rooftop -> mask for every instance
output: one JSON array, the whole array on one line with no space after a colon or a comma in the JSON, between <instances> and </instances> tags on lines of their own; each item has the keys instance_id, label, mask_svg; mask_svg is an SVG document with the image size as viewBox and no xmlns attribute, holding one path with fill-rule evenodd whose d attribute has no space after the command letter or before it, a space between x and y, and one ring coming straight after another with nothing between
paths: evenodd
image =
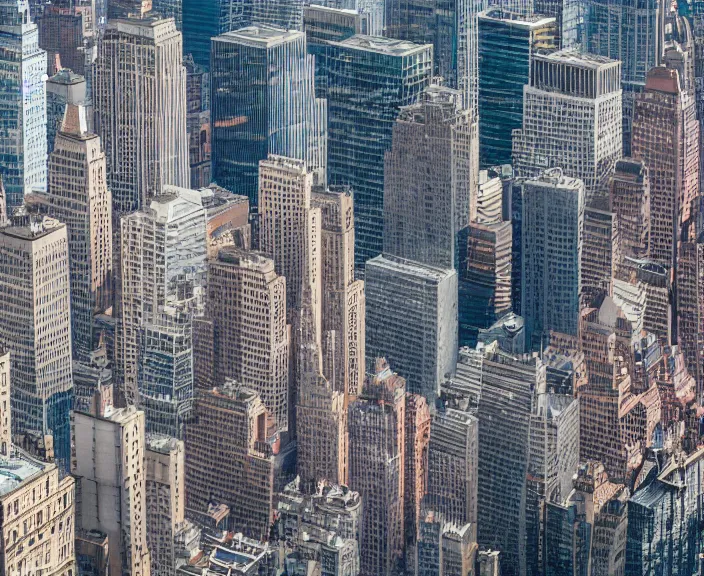
<instances>
[{"instance_id":1,"label":"rooftop","mask_svg":"<svg viewBox=\"0 0 704 576\"><path fill-rule=\"evenodd\" d=\"M12 457L0 459L0 497L10 493L32 478L55 466L54 464L45 463L31 457L27 454L15 447Z\"/></svg>"},{"instance_id":2,"label":"rooftop","mask_svg":"<svg viewBox=\"0 0 704 576\"><path fill-rule=\"evenodd\" d=\"M595 70L605 67L620 66L620 61L596 54L581 52L575 49L565 49L545 54L536 54L534 59L567 64L578 67Z\"/></svg>"},{"instance_id":3,"label":"rooftop","mask_svg":"<svg viewBox=\"0 0 704 576\"><path fill-rule=\"evenodd\" d=\"M330 43L333 45L379 53L391 56L408 56L431 48L431 44L422 45L413 43L409 41L383 37L370 36L358 34L340 42L336 42Z\"/></svg>"},{"instance_id":4,"label":"rooftop","mask_svg":"<svg viewBox=\"0 0 704 576\"><path fill-rule=\"evenodd\" d=\"M499 6L496 6L479 13L478 17L481 19L490 20L504 23L510 26L528 29L540 27L552 23L556 23L556 18L538 15L526 16L513 12L504 9Z\"/></svg>"},{"instance_id":5,"label":"rooftop","mask_svg":"<svg viewBox=\"0 0 704 576\"><path fill-rule=\"evenodd\" d=\"M286 42L299 39L305 36L303 32L292 30L287 30L273 26L262 24L249 26L222 34L213 39L219 42L228 42L268 48Z\"/></svg>"},{"instance_id":6,"label":"rooftop","mask_svg":"<svg viewBox=\"0 0 704 576\"><path fill-rule=\"evenodd\" d=\"M382 268L400 275L411 276L415 279L420 279L439 283L445 279L455 274L454 269L447 269L427 266L414 261L387 255L380 255L368 261L366 265L368 270L370 266L378 268Z\"/></svg>"},{"instance_id":7,"label":"rooftop","mask_svg":"<svg viewBox=\"0 0 704 576\"><path fill-rule=\"evenodd\" d=\"M85 83L86 81L85 77L72 71L69 69L62 69L48 79L47 82L52 83L68 85L78 84L81 83Z\"/></svg>"},{"instance_id":8,"label":"rooftop","mask_svg":"<svg viewBox=\"0 0 704 576\"><path fill-rule=\"evenodd\" d=\"M145 433L145 444L147 449L156 452L163 454L167 454L177 447L179 440L165 434L151 433Z\"/></svg>"}]
</instances>

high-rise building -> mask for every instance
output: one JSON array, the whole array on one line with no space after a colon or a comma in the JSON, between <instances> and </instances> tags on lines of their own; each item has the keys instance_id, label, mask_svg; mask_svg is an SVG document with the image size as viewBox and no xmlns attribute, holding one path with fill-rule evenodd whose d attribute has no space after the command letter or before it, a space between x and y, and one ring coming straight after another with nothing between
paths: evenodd
<instances>
[{"instance_id":1,"label":"high-rise building","mask_svg":"<svg viewBox=\"0 0 704 576\"><path fill-rule=\"evenodd\" d=\"M125 214L146 208L150 200L161 192L164 185L187 187L189 183L188 143L186 125L186 74L182 60L182 39L172 19L160 20L151 17L139 20L110 20L99 42L93 89L96 129L102 140L107 159L107 181L113 197L113 216L115 223Z\"/></svg>"},{"instance_id":2,"label":"high-rise building","mask_svg":"<svg viewBox=\"0 0 704 576\"><path fill-rule=\"evenodd\" d=\"M559 167L567 177L581 179L584 183L587 204L594 198L608 196L608 181L615 163L622 155L622 112L620 78L620 62L603 57L567 49L547 54L536 54L532 59L532 70L529 84L523 88L523 128L514 132L513 143L514 168L518 176L531 177L548 168Z\"/></svg>"},{"instance_id":3,"label":"high-rise building","mask_svg":"<svg viewBox=\"0 0 704 576\"><path fill-rule=\"evenodd\" d=\"M160 195L154 198L147 209L124 216L121 220L122 293L121 334L119 345L124 381L124 394L129 403L139 402L145 411L147 430L180 437L182 424L191 408L193 399L192 316L195 310L203 305L206 274L206 217L199 192L165 185Z\"/></svg>"},{"instance_id":4,"label":"high-rise building","mask_svg":"<svg viewBox=\"0 0 704 576\"><path fill-rule=\"evenodd\" d=\"M123 409L108 409L104 416L94 416L80 412L72 412L72 431L73 451L71 472L78 480L81 497L77 512L76 525L84 530L98 530L108 535L110 574L130 573L134 576L150 576L150 553L147 546L147 524L144 413L131 406Z\"/></svg>"},{"instance_id":5,"label":"high-rise building","mask_svg":"<svg viewBox=\"0 0 704 576\"><path fill-rule=\"evenodd\" d=\"M648 169L650 180L650 230L649 257L667 266L673 265L676 239L682 224L688 217L691 202L698 193L699 181L699 125L696 118L696 108L693 94L683 86L684 80L675 69L656 67L648 72L645 89L636 99L633 122L632 157L643 161Z\"/></svg>"},{"instance_id":6,"label":"high-rise building","mask_svg":"<svg viewBox=\"0 0 704 576\"><path fill-rule=\"evenodd\" d=\"M697 238L693 238L680 242L679 249L676 285L677 333L678 343L682 348L687 360L687 371L697 380L699 394L704 386L704 376L700 353L704 339L704 239L701 235Z\"/></svg>"},{"instance_id":7,"label":"high-rise building","mask_svg":"<svg viewBox=\"0 0 704 576\"><path fill-rule=\"evenodd\" d=\"M184 63L187 73L187 128L189 143L190 186L193 190L208 186L211 182L211 160L212 132L210 120L210 76L205 67L195 63L191 54L185 54Z\"/></svg>"},{"instance_id":8,"label":"high-rise building","mask_svg":"<svg viewBox=\"0 0 704 576\"><path fill-rule=\"evenodd\" d=\"M330 183L337 185L349 185L353 191L355 202L355 267L363 271L365 261L380 254L382 250L384 223L382 215L384 204L384 154L391 148L393 127L401 107L415 103L424 89L431 83L433 51L431 45L417 45L407 41L376 37L357 35L340 42L330 42L326 58L327 94L329 105L328 175Z\"/></svg>"},{"instance_id":9,"label":"high-rise building","mask_svg":"<svg viewBox=\"0 0 704 576\"><path fill-rule=\"evenodd\" d=\"M430 437L431 418L428 404L425 398L416 394L406 393L405 420L404 505L404 542L407 554L406 559L406 567L410 568L411 562L408 555L416 545L418 532L422 518L422 509L423 499L428 489L428 453Z\"/></svg>"},{"instance_id":10,"label":"high-rise building","mask_svg":"<svg viewBox=\"0 0 704 576\"><path fill-rule=\"evenodd\" d=\"M461 91L465 109L469 109L473 118L477 118L478 60L478 15L486 6L484 0L390 0L385 7L386 12L385 35L418 44L433 44L434 76L441 77L446 85ZM369 32L375 36L379 33Z\"/></svg>"},{"instance_id":11,"label":"high-rise building","mask_svg":"<svg viewBox=\"0 0 704 576\"><path fill-rule=\"evenodd\" d=\"M69 69L62 69L52 76L46 82L47 120L46 128L47 138L47 149L49 156L54 148L55 140L63 122L66 109L68 105L86 105L86 79L82 76L73 72ZM92 112L90 115L88 128L92 130Z\"/></svg>"},{"instance_id":12,"label":"high-rise building","mask_svg":"<svg viewBox=\"0 0 704 576\"><path fill-rule=\"evenodd\" d=\"M478 539L480 547L487 549L497 549L501 551L501 574L509 576L524 574L526 570L526 549L525 545L527 485L526 480L530 451L530 427L532 391L545 376L545 368L539 359L533 358L523 360L488 350L481 361L481 394L478 407L478 478L477 491ZM510 429L512 434L505 434Z\"/></svg>"},{"instance_id":13,"label":"high-rise building","mask_svg":"<svg viewBox=\"0 0 704 576\"><path fill-rule=\"evenodd\" d=\"M345 392L334 389L329 381L323 376L322 369L323 364L318 344L313 307L308 293L306 291L297 323L298 363L296 372L298 380L298 396L296 404L297 472L303 484L308 490L322 480L343 484L347 484L347 406Z\"/></svg>"},{"instance_id":14,"label":"high-rise building","mask_svg":"<svg viewBox=\"0 0 704 576\"><path fill-rule=\"evenodd\" d=\"M446 521L442 515L429 511L420 522L418 549L416 556L417 562L416 573L420 576L450 576L456 574L472 574L477 560L477 545L473 537L473 528L470 524L460 525Z\"/></svg>"},{"instance_id":15,"label":"high-rise building","mask_svg":"<svg viewBox=\"0 0 704 576\"><path fill-rule=\"evenodd\" d=\"M621 61L621 85L623 92L623 139L624 155L630 155L632 121L635 98L645 88L647 72L661 61L663 47L663 8L657 0L589 0L584 3L584 33L585 41L583 47L585 51Z\"/></svg>"},{"instance_id":16,"label":"high-rise building","mask_svg":"<svg viewBox=\"0 0 704 576\"><path fill-rule=\"evenodd\" d=\"M625 258L638 259L647 257L650 237L650 181L648 168L642 160L625 158L616 162L614 172L610 181L610 210L615 213L619 236L619 246L620 260L617 264L617 275L622 279L628 279L624 262Z\"/></svg>"},{"instance_id":17,"label":"high-rise building","mask_svg":"<svg viewBox=\"0 0 704 576\"><path fill-rule=\"evenodd\" d=\"M51 77L63 69L68 69L79 75L89 74L95 42L96 24L95 3L90 0L59 0L50 4L43 5L39 14L32 10L32 14L38 27L39 37L39 47L47 52L47 72Z\"/></svg>"},{"instance_id":18,"label":"high-rise building","mask_svg":"<svg viewBox=\"0 0 704 576\"><path fill-rule=\"evenodd\" d=\"M366 308L363 280L355 280L354 267L354 212L352 192L347 187L333 187L328 189L315 188L311 200L312 206L320 209L322 220L321 243L322 311L321 330L324 375L334 388L354 397L361 392L365 373L365 314Z\"/></svg>"},{"instance_id":19,"label":"high-rise building","mask_svg":"<svg viewBox=\"0 0 704 576\"><path fill-rule=\"evenodd\" d=\"M47 193L37 193L27 197L27 205L51 216L66 224L68 231L68 242L71 288L72 343L74 359L89 364L91 354L98 346L99 335L95 327L94 317L112 307L112 207L111 194L106 182L106 164L100 138L88 128L90 110L82 105L67 103L49 160L49 185Z\"/></svg>"},{"instance_id":20,"label":"high-rise building","mask_svg":"<svg viewBox=\"0 0 704 576\"><path fill-rule=\"evenodd\" d=\"M51 576L65 576L76 573L76 559L74 547L75 507L75 482L72 476L61 475L57 465L33 458L15 447L13 455L6 454L0 463L0 504L4 512L0 521L0 528L3 534L3 553L0 562L0 571L5 574L17 574L21 571L35 572L39 566L43 574Z\"/></svg>"},{"instance_id":21,"label":"high-rise building","mask_svg":"<svg viewBox=\"0 0 704 576\"><path fill-rule=\"evenodd\" d=\"M205 315L213 322L213 383L221 385L231 378L256 392L275 421L278 430L287 430L290 410L289 385L289 365L290 327L287 323L286 290L286 279L276 274L273 261L257 253L243 251L234 247L225 247L220 250L216 258L208 261L208 296Z\"/></svg>"},{"instance_id":22,"label":"high-rise building","mask_svg":"<svg viewBox=\"0 0 704 576\"><path fill-rule=\"evenodd\" d=\"M384 255L391 255L431 266L450 268L456 267L457 234L468 225L470 217L470 201L476 193L478 178L478 147L476 122L467 110L463 110L460 91L431 85L421 94L417 103L403 108L393 126L392 147L385 155L384 172L383 249Z\"/></svg>"},{"instance_id":23,"label":"high-rise building","mask_svg":"<svg viewBox=\"0 0 704 576\"><path fill-rule=\"evenodd\" d=\"M260 226L260 250L273 260L277 274L286 278L286 305L290 316L301 307L303 291L309 290L316 329L316 340L320 339L321 299L321 210L311 206L311 189L314 175L307 169L305 161L273 155L269 155L267 159L259 162L259 189L258 194Z\"/></svg>"},{"instance_id":24,"label":"high-rise building","mask_svg":"<svg viewBox=\"0 0 704 576\"><path fill-rule=\"evenodd\" d=\"M584 218L584 184L580 180L563 176L562 170L556 169L546 172L537 178L523 182L522 257L522 315L525 320L527 342L553 331L576 336L579 320L579 298L581 286L581 265Z\"/></svg>"},{"instance_id":25,"label":"high-rise building","mask_svg":"<svg viewBox=\"0 0 704 576\"><path fill-rule=\"evenodd\" d=\"M581 295L583 303L587 303L592 299L601 294L612 295L612 285L620 258L619 253L619 234L617 216L605 206L593 206L584 208L582 251L580 264L581 282Z\"/></svg>"},{"instance_id":26,"label":"high-rise building","mask_svg":"<svg viewBox=\"0 0 704 576\"><path fill-rule=\"evenodd\" d=\"M24 195L35 189L45 189L47 177L46 164L47 145L46 140L46 92L44 78L47 68L47 56L45 51L40 49L38 42L38 29L32 18L28 0L1 0L0 5L0 41L2 45L2 55L0 59L0 82L4 86L0 116L4 134L0 148L0 171L6 191L8 208L22 205Z\"/></svg>"},{"instance_id":27,"label":"high-rise building","mask_svg":"<svg viewBox=\"0 0 704 576\"><path fill-rule=\"evenodd\" d=\"M315 135L325 126L326 101L315 98L313 58L307 54L305 33L262 25L256 25L225 33L213 39L211 65L212 171L214 181L232 191L249 197L251 205L256 211L258 186L259 162L272 154L306 161L309 170L324 170L324 159L319 158L318 147L324 145Z\"/></svg>"},{"instance_id":28,"label":"high-rise building","mask_svg":"<svg viewBox=\"0 0 704 576\"><path fill-rule=\"evenodd\" d=\"M68 232L65 225L49 218L37 219L26 217L25 224L0 228L0 266L4 271L0 278L0 340L11 354L12 410L13 434L34 431L42 435L53 434L56 457L60 468L67 472L71 453L70 411L73 406L73 386Z\"/></svg>"},{"instance_id":29,"label":"high-rise building","mask_svg":"<svg viewBox=\"0 0 704 576\"><path fill-rule=\"evenodd\" d=\"M258 393L248 388L238 387L231 381L223 386L207 391L201 391L195 402L195 416L186 429L186 514L196 520L206 515L210 504L229 506L228 528L232 531L262 537L268 535L272 519L273 477L272 447L267 441L267 411Z\"/></svg>"},{"instance_id":30,"label":"high-rise building","mask_svg":"<svg viewBox=\"0 0 704 576\"><path fill-rule=\"evenodd\" d=\"M360 576L375 576L381 574L393 574L400 566L403 559L404 535L405 407L405 380L393 372L384 359L378 359L373 373L369 375L362 393L349 407L348 419L349 433L349 476L350 488L359 492L363 502L360 532Z\"/></svg>"},{"instance_id":31,"label":"high-rise building","mask_svg":"<svg viewBox=\"0 0 704 576\"><path fill-rule=\"evenodd\" d=\"M151 563L151 574L173 574L176 568L177 550L177 534L186 529L185 512L185 450L183 442L164 435L147 433L145 439L144 465L145 472L147 545L150 551Z\"/></svg>"},{"instance_id":32,"label":"high-rise building","mask_svg":"<svg viewBox=\"0 0 704 576\"><path fill-rule=\"evenodd\" d=\"M477 510L478 454L478 421L476 415L448 407L443 404L433 416L428 454L428 492L424 503L427 508L440 515L447 522L459 525L471 524L472 538L476 541Z\"/></svg>"},{"instance_id":33,"label":"high-rise building","mask_svg":"<svg viewBox=\"0 0 704 576\"><path fill-rule=\"evenodd\" d=\"M454 270L426 266L415 262L391 257L380 256L367 262L365 275L366 301L366 356L368 369L373 368L373 359L385 354L389 361L406 380L409 391L424 396L431 404L439 391L440 384L448 373L454 370L457 354L457 274Z\"/></svg>"},{"instance_id":34,"label":"high-rise building","mask_svg":"<svg viewBox=\"0 0 704 576\"><path fill-rule=\"evenodd\" d=\"M530 78L531 57L539 51L553 49L558 45L559 24L554 17L536 16L526 16L506 10L499 5L480 13L478 17L479 80L478 89L480 164L484 168L512 163L512 131L522 127L523 115L523 90Z\"/></svg>"},{"instance_id":35,"label":"high-rise building","mask_svg":"<svg viewBox=\"0 0 704 576\"><path fill-rule=\"evenodd\" d=\"M10 353L0 346L0 456L5 457L9 456L12 447L11 406L10 371Z\"/></svg>"}]
</instances>

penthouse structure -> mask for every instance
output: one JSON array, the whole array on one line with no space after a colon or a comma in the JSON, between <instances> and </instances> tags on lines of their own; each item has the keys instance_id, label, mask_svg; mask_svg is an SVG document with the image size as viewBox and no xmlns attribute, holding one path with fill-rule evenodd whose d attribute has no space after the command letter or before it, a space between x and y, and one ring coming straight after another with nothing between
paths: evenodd
<instances>
[{"instance_id":1,"label":"penthouse structure","mask_svg":"<svg viewBox=\"0 0 704 576\"><path fill-rule=\"evenodd\" d=\"M479 82L478 86L479 134L480 165L484 168L508 164L512 162L512 131L522 128L523 112L523 89L530 79L531 57L540 51L554 49L559 42L559 24L554 17L536 16L525 16L497 5L478 14Z\"/></svg>"},{"instance_id":2,"label":"penthouse structure","mask_svg":"<svg viewBox=\"0 0 704 576\"><path fill-rule=\"evenodd\" d=\"M628 274L625 268L625 259L629 258L633 259L646 258L649 253L650 227L650 180L648 168L642 160L625 158L616 162L613 176L610 181L610 210L615 213L619 236L619 251L621 260L618 264L617 274L622 279L627 279Z\"/></svg>"},{"instance_id":3,"label":"penthouse structure","mask_svg":"<svg viewBox=\"0 0 704 576\"><path fill-rule=\"evenodd\" d=\"M636 98L633 125L632 156L646 163L650 176L650 230L649 257L669 267L673 263L676 239L683 222L688 219L691 202L698 192L699 180L699 127L696 117L696 108L693 96L683 85L683 79L675 69L658 67L648 71L644 92Z\"/></svg>"},{"instance_id":4,"label":"penthouse structure","mask_svg":"<svg viewBox=\"0 0 704 576\"><path fill-rule=\"evenodd\" d=\"M46 164L47 145L46 134L46 90L43 78L47 68L47 54L39 46L38 29L31 15L28 0L1 0L0 8L3 14L1 27L3 55L0 59L0 81L5 86L3 98L3 122L6 132L0 164L0 175L3 179L7 197L7 205L11 208L21 205L25 194L35 189L45 189L47 177Z\"/></svg>"},{"instance_id":5,"label":"penthouse structure","mask_svg":"<svg viewBox=\"0 0 704 576\"><path fill-rule=\"evenodd\" d=\"M51 576L69 576L77 571L74 543L75 517L75 482L73 477L60 475L59 468L54 464L36 460L15 447L13 454L5 453L0 466L0 504L4 512L0 524L3 536L3 554L0 563L0 570L7 575L32 570L41 565L42 573Z\"/></svg>"},{"instance_id":6,"label":"penthouse structure","mask_svg":"<svg viewBox=\"0 0 704 576\"><path fill-rule=\"evenodd\" d=\"M561 170L555 169L522 183L523 192L522 247L522 314L525 320L527 343L534 336L547 335L550 330L576 336L579 318L579 298L581 286L581 270L584 215L584 184L580 180L564 176ZM553 222L560 222L558 227Z\"/></svg>"},{"instance_id":7,"label":"penthouse structure","mask_svg":"<svg viewBox=\"0 0 704 576\"><path fill-rule=\"evenodd\" d=\"M208 261L208 296L205 315L212 321L214 352L212 371L213 383L221 386L228 379L233 379L256 392L275 422L278 430L287 430L289 414L289 364L290 327L286 321L286 279L276 274L273 261L256 253L242 251L234 247L224 247L218 254L217 258ZM255 307L249 302L257 302Z\"/></svg>"},{"instance_id":8,"label":"penthouse structure","mask_svg":"<svg viewBox=\"0 0 704 576\"><path fill-rule=\"evenodd\" d=\"M46 124L47 144L47 151L50 156L54 148L56 137L62 126L67 105L85 105L87 101L87 85L85 77L75 73L68 69L62 69L52 76L46 82L47 120ZM88 115L87 129L92 131L92 115Z\"/></svg>"},{"instance_id":9,"label":"penthouse structure","mask_svg":"<svg viewBox=\"0 0 704 576\"><path fill-rule=\"evenodd\" d=\"M531 82L523 88L523 127L513 133L513 164L518 176L533 177L543 170L555 167L561 168L565 176L583 180L587 204L594 198L606 196L608 180L615 163L622 155L622 110L620 81L621 75L620 62L602 57L567 49L545 55L537 54L532 60Z\"/></svg>"},{"instance_id":10,"label":"penthouse structure","mask_svg":"<svg viewBox=\"0 0 704 576\"><path fill-rule=\"evenodd\" d=\"M201 392L196 400L194 420L186 429L185 446L187 455L186 462L186 514L195 520L207 513L210 504L219 504L229 507L228 529L259 537L267 536L272 519L273 473L272 447L267 441L267 411L258 393L248 388L238 387L231 381L224 386ZM218 465L213 467L213 457L218 454Z\"/></svg>"},{"instance_id":11,"label":"penthouse structure","mask_svg":"<svg viewBox=\"0 0 704 576\"><path fill-rule=\"evenodd\" d=\"M77 479L81 495L80 507L77 512L77 523L84 531L97 530L107 534L109 545L109 565L111 574L127 572L136 576L150 576L150 555L147 544L147 524L144 413L131 406L127 408L114 410L110 408L103 416L94 416L79 412L72 412L72 434L73 448L71 472ZM95 451L94 446L101 446L101 451Z\"/></svg>"},{"instance_id":12,"label":"penthouse structure","mask_svg":"<svg viewBox=\"0 0 704 576\"><path fill-rule=\"evenodd\" d=\"M390 38L357 35L339 42L330 42L326 59L326 73L328 77L327 97L329 104L329 182L335 185L349 185L355 193L355 266L359 272L367 260L378 255L382 250L384 223L382 216L384 205L384 154L391 148L393 128L400 109L416 102L420 94L430 83L432 72L432 47Z\"/></svg>"},{"instance_id":13,"label":"penthouse structure","mask_svg":"<svg viewBox=\"0 0 704 576\"><path fill-rule=\"evenodd\" d=\"M113 216L116 222L125 214L146 208L150 200L161 192L165 184L187 188L189 182L188 141L186 127L186 76L182 58L182 39L173 19L146 18L129 20L111 19L105 29L98 46L93 89L96 129L101 138L105 150L107 167L107 182L113 197Z\"/></svg>"},{"instance_id":14,"label":"penthouse structure","mask_svg":"<svg viewBox=\"0 0 704 576\"><path fill-rule=\"evenodd\" d=\"M211 64L212 176L214 181L234 192L248 196L252 207L259 207L258 194L259 162L267 159L269 154L303 160L311 171L316 170L324 183L324 165L326 102L315 98L313 58L306 53L306 35L296 30L286 30L262 24L249 26L222 34L214 39Z\"/></svg>"},{"instance_id":15,"label":"penthouse structure","mask_svg":"<svg viewBox=\"0 0 704 576\"><path fill-rule=\"evenodd\" d=\"M394 124L391 149L385 154L384 173L384 216L383 253L431 266L455 268L457 255L457 234L468 225L470 217L470 201L478 184L478 149L476 121L463 106L460 91L437 86L430 86L420 94L418 102L403 108Z\"/></svg>"},{"instance_id":16,"label":"penthouse structure","mask_svg":"<svg viewBox=\"0 0 704 576\"><path fill-rule=\"evenodd\" d=\"M349 407L348 419L349 435L349 475L350 487L359 492L363 502L360 536L360 575L368 576L390 573L398 569L403 558L404 536L405 390L405 380L391 370L385 360L378 359L373 374L369 375L362 393Z\"/></svg>"},{"instance_id":17,"label":"penthouse structure","mask_svg":"<svg viewBox=\"0 0 704 576\"><path fill-rule=\"evenodd\" d=\"M366 304L363 280L355 280L354 267L354 210L352 192L347 187L333 187L328 189L316 188L311 198L311 205L320 210L322 226L321 235L321 259L322 303L321 307L322 351L324 362L324 374L334 389L354 396L361 392L365 370L365 322Z\"/></svg>"},{"instance_id":18,"label":"penthouse structure","mask_svg":"<svg viewBox=\"0 0 704 576\"><path fill-rule=\"evenodd\" d=\"M193 373L191 317L194 309L203 305L206 270L205 212L199 192L173 186L166 186L145 210L121 218L122 268L122 306L119 347L123 361L124 393L129 402L139 401L144 408L148 430L179 437L182 423L193 404Z\"/></svg>"},{"instance_id":19,"label":"penthouse structure","mask_svg":"<svg viewBox=\"0 0 704 576\"><path fill-rule=\"evenodd\" d=\"M406 380L409 391L424 396L431 404L435 399L444 376L453 371L456 360L457 346L457 273L452 269L441 269L389 256L380 256L369 261L366 266L366 294L367 302L366 325L366 349L368 369L374 357L384 354Z\"/></svg>"},{"instance_id":20,"label":"penthouse structure","mask_svg":"<svg viewBox=\"0 0 704 576\"><path fill-rule=\"evenodd\" d=\"M15 220L15 226L0 228L0 264L4 271L0 279L0 340L11 355L12 430L14 434L32 431L41 435L53 434L57 463L64 472L68 470L71 451L70 412L73 406L73 387L70 286L68 236L67 226L49 218L37 218L24 215Z\"/></svg>"}]
</instances>

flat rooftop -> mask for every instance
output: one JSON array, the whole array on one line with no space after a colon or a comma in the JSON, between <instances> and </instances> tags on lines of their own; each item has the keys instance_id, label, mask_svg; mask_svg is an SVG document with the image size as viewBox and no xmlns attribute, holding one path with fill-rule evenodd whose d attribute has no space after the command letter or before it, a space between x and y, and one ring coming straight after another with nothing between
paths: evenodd
<instances>
[{"instance_id":1,"label":"flat rooftop","mask_svg":"<svg viewBox=\"0 0 704 576\"><path fill-rule=\"evenodd\" d=\"M25 453L15 448L14 453L10 458L4 458L0 459L0 496L3 496L13 491L30 479L44 472L48 467L56 465L42 462L31 457Z\"/></svg>"},{"instance_id":2,"label":"flat rooftop","mask_svg":"<svg viewBox=\"0 0 704 576\"><path fill-rule=\"evenodd\" d=\"M424 45L414 43L409 41L383 37L370 36L359 34L342 41L331 43L335 45L393 56L408 56L427 49L432 45L428 44Z\"/></svg>"},{"instance_id":3,"label":"flat rooftop","mask_svg":"<svg viewBox=\"0 0 704 576\"><path fill-rule=\"evenodd\" d=\"M530 29L539 27L556 22L556 18L539 15L527 16L506 10L498 6L494 6L479 13L478 17L482 19L501 22L507 25L521 28Z\"/></svg>"},{"instance_id":4,"label":"flat rooftop","mask_svg":"<svg viewBox=\"0 0 704 576\"><path fill-rule=\"evenodd\" d=\"M273 26L265 25L253 25L233 31L227 32L216 37L215 40L221 42L229 42L267 48L296 39L306 36L303 32L292 30L287 30Z\"/></svg>"},{"instance_id":5,"label":"flat rooftop","mask_svg":"<svg viewBox=\"0 0 704 576\"><path fill-rule=\"evenodd\" d=\"M595 70L604 67L616 66L620 64L620 61L596 54L586 53L582 53L575 49L565 49L546 54L536 54L534 59L538 60L569 64L570 65Z\"/></svg>"}]
</instances>

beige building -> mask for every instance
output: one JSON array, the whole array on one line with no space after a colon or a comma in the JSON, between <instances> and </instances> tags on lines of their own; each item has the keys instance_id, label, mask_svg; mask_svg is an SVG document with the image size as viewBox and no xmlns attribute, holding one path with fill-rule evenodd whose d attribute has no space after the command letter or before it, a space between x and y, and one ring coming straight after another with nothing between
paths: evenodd
<instances>
[{"instance_id":1,"label":"beige building","mask_svg":"<svg viewBox=\"0 0 704 576\"><path fill-rule=\"evenodd\" d=\"M365 304L364 281L354 279L354 214L352 193L346 186L327 189L316 189L312 196L312 206L320 209L322 218L321 246L322 310L321 326L322 336L323 373L334 389L354 396L361 392L364 379L365 345Z\"/></svg>"},{"instance_id":2,"label":"beige building","mask_svg":"<svg viewBox=\"0 0 704 576\"><path fill-rule=\"evenodd\" d=\"M145 466L146 470L147 542L151 558L151 572L156 575L173 575L176 567L176 535L185 528L185 465L184 461L185 449L183 441L160 434L146 434Z\"/></svg>"},{"instance_id":3,"label":"beige building","mask_svg":"<svg viewBox=\"0 0 704 576\"><path fill-rule=\"evenodd\" d=\"M66 226L52 219L23 216L15 220L16 225L0 229L0 303L0 340L11 354L11 365L13 424L14 433L37 431L43 434L53 434L58 465L67 471L70 454L70 419L71 395L73 386L68 236Z\"/></svg>"},{"instance_id":4,"label":"beige building","mask_svg":"<svg viewBox=\"0 0 704 576\"><path fill-rule=\"evenodd\" d=\"M182 37L173 19L146 18L142 19L111 19L99 43L94 77L93 94L97 132L101 137L105 148L107 161L107 180L113 196L114 218L118 218L125 214L145 207L151 198L160 193L164 184L186 187L190 184L186 119L186 74L182 59Z\"/></svg>"},{"instance_id":5,"label":"beige building","mask_svg":"<svg viewBox=\"0 0 704 576\"><path fill-rule=\"evenodd\" d=\"M95 348L97 338L94 334L94 315L103 313L112 306L112 197L106 181L106 164L100 138L89 129L89 111L85 106L68 104L49 159L49 187L47 193L34 193L26 196L26 203L41 212L56 218L67 226L70 258L71 287L72 336L74 358L87 364Z\"/></svg>"},{"instance_id":6,"label":"beige building","mask_svg":"<svg viewBox=\"0 0 704 576\"><path fill-rule=\"evenodd\" d=\"M260 394L268 412L274 417L278 431L288 429L289 403L289 351L290 329L286 322L286 291L287 279L276 273L273 260L256 253L241 250L231 246L220 249L217 259L210 259L208 266L208 284L207 317L213 322L212 333L214 349L213 374L215 385L222 385L229 377Z\"/></svg>"},{"instance_id":7,"label":"beige building","mask_svg":"<svg viewBox=\"0 0 704 576\"><path fill-rule=\"evenodd\" d=\"M321 276L320 272L321 260L321 221L320 210L311 206L311 189L313 182L313 172L308 170L304 161L269 154L268 159L259 162L259 205L258 210L261 221L260 244L261 251L274 260L277 273L286 278L287 309L290 317L294 318L294 311L300 309L305 282L310 287L311 296L318 336L320 332Z\"/></svg>"},{"instance_id":8,"label":"beige building","mask_svg":"<svg viewBox=\"0 0 704 576\"><path fill-rule=\"evenodd\" d=\"M267 441L267 411L258 393L251 389L238 386L229 380L224 386L200 392L195 404L195 416L186 429L186 498L187 514L196 521L206 515L211 504L217 504L229 507L228 529L233 532L240 532L251 537L262 538L267 536L272 520L273 478L273 448Z\"/></svg>"},{"instance_id":9,"label":"beige building","mask_svg":"<svg viewBox=\"0 0 704 576\"><path fill-rule=\"evenodd\" d=\"M70 576L76 573L74 544L75 518L74 497L76 483L70 475L60 479L59 470L55 464L36 460L15 447L13 455L0 461L0 505L3 511L0 515L0 528L2 553L0 557L0 573L9 576L21 575Z\"/></svg>"},{"instance_id":10,"label":"beige building","mask_svg":"<svg viewBox=\"0 0 704 576\"><path fill-rule=\"evenodd\" d=\"M131 406L123 409L108 409L104 417L96 417L80 412L72 413L73 453L71 472L76 478L80 488L81 500L77 515L77 524L84 530L98 530L108 535L110 574L138 576L150 576L150 555L147 544L147 524L144 413Z\"/></svg>"},{"instance_id":11,"label":"beige building","mask_svg":"<svg viewBox=\"0 0 704 576\"><path fill-rule=\"evenodd\" d=\"M11 413L10 392L10 356L9 352L4 350L0 344L0 456L7 457L10 453L12 445Z\"/></svg>"}]
</instances>

